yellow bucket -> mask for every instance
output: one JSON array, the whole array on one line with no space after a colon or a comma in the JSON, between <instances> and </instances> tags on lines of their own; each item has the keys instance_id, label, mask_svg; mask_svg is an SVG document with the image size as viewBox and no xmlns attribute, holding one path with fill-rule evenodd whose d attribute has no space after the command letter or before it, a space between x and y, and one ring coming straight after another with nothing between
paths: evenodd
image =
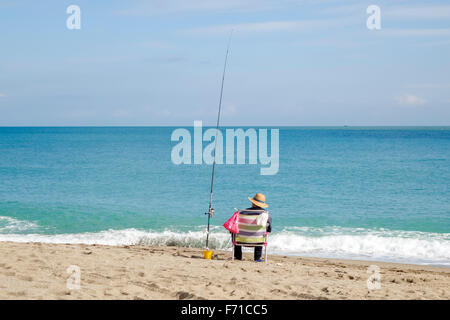
<instances>
[{"instance_id":1,"label":"yellow bucket","mask_svg":"<svg viewBox=\"0 0 450 320\"><path fill-rule=\"evenodd\" d=\"M211 250L204 250L203 252L204 258L210 260L212 259L213 251Z\"/></svg>"}]
</instances>

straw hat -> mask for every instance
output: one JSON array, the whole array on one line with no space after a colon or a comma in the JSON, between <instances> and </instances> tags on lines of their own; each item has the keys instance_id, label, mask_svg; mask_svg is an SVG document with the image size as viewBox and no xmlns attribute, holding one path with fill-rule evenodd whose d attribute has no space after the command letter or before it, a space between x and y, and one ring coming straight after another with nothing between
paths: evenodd
<instances>
[{"instance_id":1,"label":"straw hat","mask_svg":"<svg viewBox=\"0 0 450 320\"><path fill-rule=\"evenodd\" d=\"M266 208L269 206L265 202L266 199L264 194L258 193L252 198L248 197L249 200L255 205L262 208Z\"/></svg>"}]
</instances>

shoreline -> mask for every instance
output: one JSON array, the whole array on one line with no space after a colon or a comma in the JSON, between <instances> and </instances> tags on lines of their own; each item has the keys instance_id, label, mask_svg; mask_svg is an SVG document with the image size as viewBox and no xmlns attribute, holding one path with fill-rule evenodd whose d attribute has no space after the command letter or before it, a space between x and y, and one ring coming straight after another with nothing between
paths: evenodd
<instances>
[{"instance_id":1,"label":"shoreline","mask_svg":"<svg viewBox=\"0 0 450 320\"><path fill-rule=\"evenodd\" d=\"M231 251L214 250L214 260L203 260L201 249L176 247L114 246L97 245L0 242L0 299L446 299L450 299L450 268L446 267L386 262L305 257L269 254L267 264L252 262L252 253L244 253L244 261L231 261ZM68 288L68 280L72 286L77 281L67 272L70 267L80 270L80 289ZM370 290L367 282L370 277L373 284ZM377 267L381 280L377 280Z\"/></svg>"},{"instance_id":2,"label":"shoreline","mask_svg":"<svg viewBox=\"0 0 450 320\"><path fill-rule=\"evenodd\" d=\"M450 244L448 234L428 233L423 238L423 233L419 231L379 230L366 229L363 234L350 236L345 233L338 235L324 233L318 237L288 232L284 233L284 229L280 232L274 232L271 236L268 254L298 257L312 257L328 259L354 260L445 267L450 269ZM130 245L155 246L174 246L203 249L204 243L204 233L196 226L193 230L184 231L167 229L163 230L147 230L131 228L121 229L112 229L88 232L47 234L41 233L12 233L0 234L0 242L66 244L119 246ZM216 250L231 251L230 236L225 232L215 231L212 240L212 247ZM15 223L30 223L25 220L14 220ZM396 232L405 233L398 236ZM214 228L221 229L219 225Z\"/></svg>"},{"instance_id":3,"label":"shoreline","mask_svg":"<svg viewBox=\"0 0 450 320\"><path fill-rule=\"evenodd\" d=\"M340 256L327 255L319 256L321 255L295 253L275 251L269 250L268 253L271 256L277 256L297 258L313 259L315 258L324 260L357 261L371 263L385 263L409 265L416 266L433 267L446 268L450 270L450 262L441 264L442 263L436 262L436 263L423 260L423 262L411 261L404 259L398 259L368 258L366 259L356 255L353 257L348 256L338 257ZM128 243L118 244L92 243L74 242L65 242L59 241L55 242L22 240L0 240L0 244L5 243L33 244L37 243L47 245L69 245L92 246L117 247L123 247L127 246L147 248L174 248L198 250L203 250L202 248L179 245L139 244L126 244ZM228 252L231 257L231 248L214 248L210 250L226 253ZM250 252L246 247L243 252Z\"/></svg>"}]
</instances>

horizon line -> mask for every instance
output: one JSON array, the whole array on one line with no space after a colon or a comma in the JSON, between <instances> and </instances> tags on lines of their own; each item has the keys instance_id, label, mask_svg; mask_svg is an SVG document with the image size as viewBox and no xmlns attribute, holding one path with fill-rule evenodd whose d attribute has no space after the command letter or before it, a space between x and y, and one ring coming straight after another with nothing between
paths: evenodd
<instances>
[{"instance_id":1,"label":"horizon line","mask_svg":"<svg viewBox=\"0 0 450 320\"><path fill-rule=\"evenodd\" d=\"M264 127L273 128L277 127L282 128L352 128L379 128L383 127L394 128L442 128L450 128L450 124L446 125L261 125L257 126L253 125L238 125L234 126L228 125L218 126L223 128L240 127ZM192 125L0 125L0 128L145 128L168 127L166 128L175 127L195 127ZM212 123L211 125L203 125L203 127L215 127Z\"/></svg>"}]
</instances>

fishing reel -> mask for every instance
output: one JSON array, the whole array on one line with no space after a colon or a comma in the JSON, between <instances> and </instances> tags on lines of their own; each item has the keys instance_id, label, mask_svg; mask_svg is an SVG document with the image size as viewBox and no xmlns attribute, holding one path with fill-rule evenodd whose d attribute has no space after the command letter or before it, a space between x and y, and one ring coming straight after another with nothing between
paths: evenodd
<instances>
[{"instance_id":1,"label":"fishing reel","mask_svg":"<svg viewBox=\"0 0 450 320\"><path fill-rule=\"evenodd\" d=\"M214 208L210 208L209 214L207 211L205 214L206 215L208 215L208 213L211 218L214 214Z\"/></svg>"}]
</instances>

